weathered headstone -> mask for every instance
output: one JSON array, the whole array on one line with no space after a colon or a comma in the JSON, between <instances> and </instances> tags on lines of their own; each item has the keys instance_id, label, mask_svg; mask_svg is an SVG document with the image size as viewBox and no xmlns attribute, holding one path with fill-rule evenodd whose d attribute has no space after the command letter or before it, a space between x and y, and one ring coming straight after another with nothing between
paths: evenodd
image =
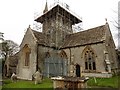
<instances>
[{"instance_id":1,"label":"weathered headstone","mask_svg":"<svg viewBox=\"0 0 120 90\"><path fill-rule=\"evenodd\" d=\"M38 70L37 73L36 71L34 75L33 75L35 82L35 84L41 83L42 81L42 75Z\"/></svg>"},{"instance_id":2,"label":"weathered headstone","mask_svg":"<svg viewBox=\"0 0 120 90\"><path fill-rule=\"evenodd\" d=\"M14 72L11 77L12 82L16 81L14 82L16 82L17 80L17 76Z\"/></svg>"}]
</instances>

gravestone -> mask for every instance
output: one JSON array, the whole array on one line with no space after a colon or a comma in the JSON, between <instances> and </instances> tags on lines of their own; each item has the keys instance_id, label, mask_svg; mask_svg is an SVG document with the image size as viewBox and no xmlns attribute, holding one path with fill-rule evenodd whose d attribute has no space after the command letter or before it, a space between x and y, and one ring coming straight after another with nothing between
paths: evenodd
<instances>
[{"instance_id":1,"label":"gravestone","mask_svg":"<svg viewBox=\"0 0 120 90\"><path fill-rule=\"evenodd\" d=\"M37 73L36 71L34 75L33 75L35 82L35 84L41 83L42 81L42 75L38 70Z\"/></svg>"},{"instance_id":2,"label":"gravestone","mask_svg":"<svg viewBox=\"0 0 120 90\"><path fill-rule=\"evenodd\" d=\"M17 80L17 76L14 72L11 77L12 82L16 81L14 82L16 82Z\"/></svg>"}]
</instances>

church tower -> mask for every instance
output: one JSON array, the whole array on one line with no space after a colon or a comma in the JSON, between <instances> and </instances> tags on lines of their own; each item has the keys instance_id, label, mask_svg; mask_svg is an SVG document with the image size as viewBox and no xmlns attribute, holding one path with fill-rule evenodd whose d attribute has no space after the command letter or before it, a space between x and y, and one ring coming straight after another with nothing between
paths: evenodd
<instances>
[{"instance_id":1,"label":"church tower","mask_svg":"<svg viewBox=\"0 0 120 90\"><path fill-rule=\"evenodd\" d=\"M50 46L52 47L59 48L62 44L64 41L66 35L71 34L73 33L72 26L72 25L82 22L79 18L72 13L70 11L67 5L65 4L66 6L61 5L60 3L57 3L53 6L54 7L48 10L47 1L43 13L43 15L34 20L36 21L43 24L42 31L43 34L44 32L47 36L51 37L49 39Z\"/></svg>"}]
</instances>

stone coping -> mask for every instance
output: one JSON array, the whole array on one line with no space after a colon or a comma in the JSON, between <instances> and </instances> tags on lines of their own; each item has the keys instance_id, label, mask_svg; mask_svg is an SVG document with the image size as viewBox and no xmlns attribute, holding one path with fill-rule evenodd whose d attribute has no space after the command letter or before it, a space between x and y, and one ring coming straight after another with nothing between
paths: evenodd
<instances>
[{"instance_id":1,"label":"stone coping","mask_svg":"<svg viewBox=\"0 0 120 90\"><path fill-rule=\"evenodd\" d=\"M78 82L85 82L90 79L87 77L71 77L67 76L63 77L61 76L57 76L59 77L51 77L52 80L65 81Z\"/></svg>"}]
</instances>

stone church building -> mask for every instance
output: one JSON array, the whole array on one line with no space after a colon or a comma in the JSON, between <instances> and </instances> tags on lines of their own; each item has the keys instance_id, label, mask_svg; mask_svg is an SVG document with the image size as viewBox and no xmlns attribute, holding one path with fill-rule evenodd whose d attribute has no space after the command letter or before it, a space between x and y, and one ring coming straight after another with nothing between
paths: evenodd
<instances>
[{"instance_id":1,"label":"stone church building","mask_svg":"<svg viewBox=\"0 0 120 90\"><path fill-rule=\"evenodd\" d=\"M72 25L73 26L74 25L82 22L82 20L77 16L69 10L69 7L64 7L60 4L58 3L48 10L48 7L46 2L46 5L42 15L38 17L35 21L42 24L42 32L39 32L31 29L30 26L28 27L21 44L20 46L19 57L16 73L17 73L18 78L23 79L32 80L32 75L37 71L41 72L45 77L60 76L69 76L78 77L82 76L97 77L110 77L115 73L116 73L118 68L115 49L115 45L112 36L108 23L106 21L106 24L93 28L75 33L73 33Z\"/></svg>"}]
</instances>

